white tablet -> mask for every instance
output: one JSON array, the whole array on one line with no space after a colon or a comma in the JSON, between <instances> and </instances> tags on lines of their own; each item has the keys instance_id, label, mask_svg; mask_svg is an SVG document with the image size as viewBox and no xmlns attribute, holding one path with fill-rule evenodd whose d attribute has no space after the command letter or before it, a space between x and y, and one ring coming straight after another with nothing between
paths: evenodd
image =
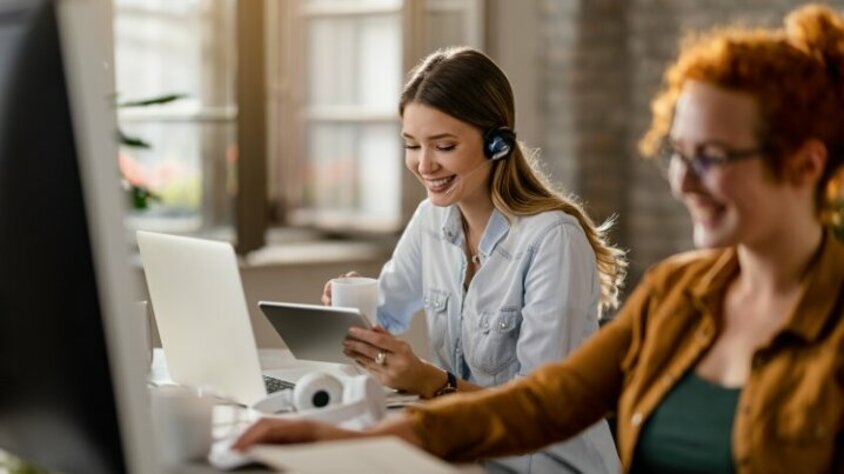
<instances>
[{"instance_id":1,"label":"white tablet","mask_svg":"<svg viewBox=\"0 0 844 474\"><path fill-rule=\"evenodd\" d=\"M350 308L276 302L260 301L258 306L281 337L296 359L350 364L354 362L344 354L342 344L350 327L371 328L370 322L356 309Z\"/></svg>"}]
</instances>

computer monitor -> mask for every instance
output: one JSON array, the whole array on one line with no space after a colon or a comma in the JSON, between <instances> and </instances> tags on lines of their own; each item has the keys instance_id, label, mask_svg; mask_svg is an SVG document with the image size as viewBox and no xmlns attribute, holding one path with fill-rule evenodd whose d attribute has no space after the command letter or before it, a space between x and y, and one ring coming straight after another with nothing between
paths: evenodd
<instances>
[{"instance_id":1,"label":"computer monitor","mask_svg":"<svg viewBox=\"0 0 844 474\"><path fill-rule=\"evenodd\" d=\"M110 3L99 0L4 0L0 2L0 449L50 470L73 473L156 472L151 456L142 361L145 357L139 336L132 333L132 287L128 264L128 244L123 232L116 159L114 110L108 102L113 88L112 72L103 66L110 63Z\"/></svg>"}]
</instances>

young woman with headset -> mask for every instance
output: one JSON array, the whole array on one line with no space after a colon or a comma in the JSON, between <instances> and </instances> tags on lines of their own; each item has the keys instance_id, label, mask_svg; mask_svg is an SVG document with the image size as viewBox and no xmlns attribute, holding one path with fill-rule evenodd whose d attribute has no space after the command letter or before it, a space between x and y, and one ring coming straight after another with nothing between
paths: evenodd
<instances>
[{"instance_id":1,"label":"young woman with headset","mask_svg":"<svg viewBox=\"0 0 844 474\"><path fill-rule=\"evenodd\" d=\"M485 54L466 48L437 51L418 64L399 99L406 166L427 189L427 199L419 205L379 278L378 326L371 330L351 330L345 344L346 353L385 385L431 398L454 392L467 392L497 385L527 374L545 363L563 358L597 331L601 308L615 305L625 268L624 253L606 243L604 236L609 224L597 228L576 202L553 191L536 168L535 157L526 154L516 138L513 94L506 76ZM606 422L600 421L585 434L541 454L504 460L490 468L503 467L521 472L544 472L564 466L575 472L618 472L619 463ZM425 309L433 363L422 360L404 343L391 334L405 332L414 314ZM331 304L330 284L326 285L322 303Z\"/></svg>"}]
</instances>

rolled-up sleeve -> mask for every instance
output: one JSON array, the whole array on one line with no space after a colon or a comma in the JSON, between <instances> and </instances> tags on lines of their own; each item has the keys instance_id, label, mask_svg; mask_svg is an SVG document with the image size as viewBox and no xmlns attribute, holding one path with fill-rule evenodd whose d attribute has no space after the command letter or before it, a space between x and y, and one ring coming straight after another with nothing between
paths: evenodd
<instances>
[{"instance_id":1,"label":"rolled-up sleeve","mask_svg":"<svg viewBox=\"0 0 844 474\"><path fill-rule=\"evenodd\" d=\"M423 302L422 295L422 269L423 262L421 246L421 232L426 208L429 204L424 200L418 207L404 231L390 259L383 267L378 280L378 297L377 322L391 333L401 333L407 330L414 314L422 309Z\"/></svg>"}]
</instances>

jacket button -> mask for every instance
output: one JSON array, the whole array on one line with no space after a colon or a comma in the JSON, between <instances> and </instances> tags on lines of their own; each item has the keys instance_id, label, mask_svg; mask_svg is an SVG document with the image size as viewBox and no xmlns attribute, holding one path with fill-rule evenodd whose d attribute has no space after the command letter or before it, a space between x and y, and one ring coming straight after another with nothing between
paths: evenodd
<instances>
[{"instance_id":1,"label":"jacket button","mask_svg":"<svg viewBox=\"0 0 844 474\"><path fill-rule=\"evenodd\" d=\"M631 422L634 426L638 426L641 424L643 416L640 412L635 412L631 418Z\"/></svg>"}]
</instances>

